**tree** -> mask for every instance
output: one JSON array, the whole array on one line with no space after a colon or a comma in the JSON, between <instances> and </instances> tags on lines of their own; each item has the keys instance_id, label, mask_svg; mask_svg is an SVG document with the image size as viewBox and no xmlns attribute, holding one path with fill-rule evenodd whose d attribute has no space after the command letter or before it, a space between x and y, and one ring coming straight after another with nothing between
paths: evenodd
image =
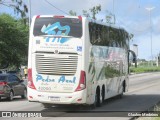
<instances>
[{"instance_id":1,"label":"tree","mask_svg":"<svg viewBox=\"0 0 160 120\"><path fill-rule=\"evenodd\" d=\"M29 27L25 25L21 22L21 19L18 19L18 20L7 14L3 14L1 15L0 16L0 51L0 64L1 68L4 67L11 66L15 65L14 66L18 67L23 63L25 62L26 64L26 59L24 61L24 57L25 58L27 58L28 44L29 35L28 37Z\"/></svg>"},{"instance_id":2,"label":"tree","mask_svg":"<svg viewBox=\"0 0 160 120\"><path fill-rule=\"evenodd\" d=\"M21 0L11 0L11 2L6 2L6 0L0 0L0 5L3 5L8 7L13 8L15 13L18 14L20 13L21 17L26 24L26 13L28 13L28 9L26 4Z\"/></svg>"},{"instance_id":3,"label":"tree","mask_svg":"<svg viewBox=\"0 0 160 120\"><path fill-rule=\"evenodd\" d=\"M111 23L111 17L112 16L108 15L106 17L106 23Z\"/></svg>"},{"instance_id":4,"label":"tree","mask_svg":"<svg viewBox=\"0 0 160 120\"><path fill-rule=\"evenodd\" d=\"M90 17L90 15L87 10L83 10L82 12L85 17Z\"/></svg>"},{"instance_id":5,"label":"tree","mask_svg":"<svg viewBox=\"0 0 160 120\"><path fill-rule=\"evenodd\" d=\"M94 6L93 8L89 9L92 14L92 18L96 20L96 14L98 14L101 10L101 5L97 5L99 6Z\"/></svg>"},{"instance_id":6,"label":"tree","mask_svg":"<svg viewBox=\"0 0 160 120\"><path fill-rule=\"evenodd\" d=\"M93 7L89 9L90 13L86 10L84 10L82 11L83 15L87 17L91 17L92 19L96 20L96 16L101 10L101 5L97 5L99 6L93 6ZM91 14L91 15L90 16L90 14Z\"/></svg>"},{"instance_id":7,"label":"tree","mask_svg":"<svg viewBox=\"0 0 160 120\"><path fill-rule=\"evenodd\" d=\"M75 13L77 12L75 12L72 10L70 10L69 13L69 15L74 16L78 15Z\"/></svg>"},{"instance_id":8,"label":"tree","mask_svg":"<svg viewBox=\"0 0 160 120\"><path fill-rule=\"evenodd\" d=\"M84 16L89 17L93 17L91 18L96 20L96 16L101 10L101 5L97 5L99 6L95 6L89 9L90 12L86 11L88 10L83 10L82 13ZM69 15L76 16L77 15L76 12L75 12L71 10L69 11ZM90 14L91 14L91 15L90 16Z\"/></svg>"}]
</instances>

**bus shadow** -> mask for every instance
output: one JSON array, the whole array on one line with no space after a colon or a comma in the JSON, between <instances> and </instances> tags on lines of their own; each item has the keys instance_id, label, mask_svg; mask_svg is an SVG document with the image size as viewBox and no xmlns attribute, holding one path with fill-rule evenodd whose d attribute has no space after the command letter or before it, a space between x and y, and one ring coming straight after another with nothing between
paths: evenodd
<instances>
[{"instance_id":1,"label":"bus shadow","mask_svg":"<svg viewBox=\"0 0 160 120\"><path fill-rule=\"evenodd\" d=\"M99 116L108 117L108 116L113 117L127 117L128 113L131 112L135 112L140 113L144 111L153 111L153 106L157 105L158 103L160 106L160 95L156 94L154 95L150 94L146 95L137 95L131 94L133 95L125 95L120 99L119 100L119 96L114 97L106 100L105 101L101 107L92 108L91 106L73 105L58 106L54 106L50 108L44 109L41 111L43 112L47 115L45 116L61 116L65 117L67 116L74 117L78 117L82 116L87 117L95 117Z\"/></svg>"},{"instance_id":2,"label":"bus shadow","mask_svg":"<svg viewBox=\"0 0 160 120\"><path fill-rule=\"evenodd\" d=\"M127 94L125 95L121 98L117 97L119 96L112 98L108 99L105 101L103 106L99 108L93 110L96 111L120 111L124 112L123 111L127 112L128 110L128 112L133 111L147 111L152 107L156 105L160 102L160 94L146 94L138 95L136 94L128 95Z\"/></svg>"}]
</instances>

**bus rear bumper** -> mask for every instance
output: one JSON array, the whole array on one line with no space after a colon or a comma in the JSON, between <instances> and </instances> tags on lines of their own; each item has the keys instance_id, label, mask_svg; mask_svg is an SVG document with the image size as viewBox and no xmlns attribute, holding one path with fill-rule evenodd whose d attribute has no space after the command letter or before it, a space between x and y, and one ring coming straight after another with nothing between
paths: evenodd
<instances>
[{"instance_id":1,"label":"bus rear bumper","mask_svg":"<svg viewBox=\"0 0 160 120\"><path fill-rule=\"evenodd\" d=\"M71 93L60 93L44 92L39 92L35 90L28 88L28 100L31 102L49 103L52 104L86 104L86 89L84 90Z\"/></svg>"}]
</instances>

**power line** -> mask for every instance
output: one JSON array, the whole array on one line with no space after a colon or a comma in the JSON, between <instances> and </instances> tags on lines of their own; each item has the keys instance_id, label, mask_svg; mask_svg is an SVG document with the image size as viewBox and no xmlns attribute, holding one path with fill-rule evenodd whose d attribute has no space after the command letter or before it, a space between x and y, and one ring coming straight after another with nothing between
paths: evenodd
<instances>
[{"instance_id":1,"label":"power line","mask_svg":"<svg viewBox=\"0 0 160 120\"><path fill-rule=\"evenodd\" d=\"M56 9L64 13L65 14L69 15L69 14L55 6L46 0L44 1L46 2Z\"/></svg>"},{"instance_id":2,"label":"power line","mask_svg":"<svg viewBox=\"0 0 160 120\"><path fill-rule=\"evenodd\" d=\"M114 4L115 4L114 0L113 0L113 11L114 13L113 14L115 15L117 22L117 23L119 26L123 26L129 29L135 33L135 34L138 33L142 33L146 32L144 33L148 32L148 27L144 28L143 30L139 30L135 29L123 22L121 22L123 21L119 19L116 15L115 9L114 8L115 8ZM141 0L138 0L138 4L139 2L138 6L139 10L141 7L140 3L141 5ZM108 11L108 10L106 11L110 14L111 14L113 13Z\"/></svg>"}]
</instances>

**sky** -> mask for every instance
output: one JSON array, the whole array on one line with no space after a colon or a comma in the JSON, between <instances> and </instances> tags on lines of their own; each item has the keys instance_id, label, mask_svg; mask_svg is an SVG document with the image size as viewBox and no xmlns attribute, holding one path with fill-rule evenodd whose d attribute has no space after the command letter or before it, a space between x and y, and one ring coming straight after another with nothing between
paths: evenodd
<instances>
[{"instance_id":1,"label":"sky","mask_svg":"<svg viewBox=\"0 0 160 120\"><path fill-rule=\"evenodd\" d=\"M109 13L115 14L116 21L115 22L116 26L125 28L128 32L134 34L134 38L130 41L131 50L134 43L138 45L138 58L143 59L150 60L152 59L151 54L151 49L152 51L152 55L154 59L160 52L160 17L159 13L160 9L160 0L30 0L30 4L31 6L29 7L29 0L27 0L26 3L27 4L30 9L29 11L31 12L31 17L34 15L50 14L57 15L66 15L71 10L75 11L78 15L82 15L82 11L84 10L88 10L94 6L101 5L102 10L98 13L97 18L99 20L103 19L104 21L106 15L109 15ZM0 5L0 13L4 13L3 12L11 14L13 16L17 17L17 14L14 14L14 11L10 8ZM153 8L150 12L145 8ZM4 0L7 2L11 2L11 0ZM152 35L152 40L151 38Z\"/></svg>"}]
</instances>

